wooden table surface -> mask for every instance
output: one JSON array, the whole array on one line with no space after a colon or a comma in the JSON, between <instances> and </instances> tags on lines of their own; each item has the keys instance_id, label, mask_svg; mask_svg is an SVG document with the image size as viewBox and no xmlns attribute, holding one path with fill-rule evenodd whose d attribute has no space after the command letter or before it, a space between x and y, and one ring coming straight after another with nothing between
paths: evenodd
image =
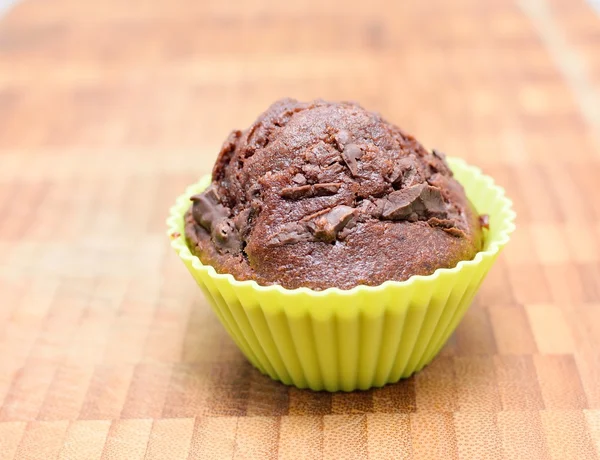
<instances>
[{"instance_id":1,"label":"wooden table surface","mask_svg":"<svg viewBox=\"0 0 600 460\"><path fill-rule=\"evenodd\" d=\"M216 1L24 0L0 19L0 459L122 459L335 458L600 459L600 14L582 0L289 1ZM229 130L246 126L274 100L283 96L357 100L418 136L425 144L478 165L507 189L518 213L518 229L454 336L431 366L406 381L377 390L347 394L314 393L286 387L264 377L245 361L216 319L164 235L167 208L186 185L207 172Z\"/></svg>"}]
</instances>

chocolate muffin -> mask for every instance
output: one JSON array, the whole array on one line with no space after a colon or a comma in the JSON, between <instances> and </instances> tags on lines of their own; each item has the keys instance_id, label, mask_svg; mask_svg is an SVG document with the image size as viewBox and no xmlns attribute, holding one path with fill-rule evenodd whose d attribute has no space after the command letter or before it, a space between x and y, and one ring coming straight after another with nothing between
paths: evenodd
<instances>
[{"instance_id":1,"label":"chocolate muffin","mask_svg":"<svg viewBox=\"0 0 600 460\"><path fill-rule=\"evenodd\" d=\"M239 280L252 279L262 285L278 284L286 288L306 287L318 290L334 287L349 289L358 285L378 285L387 280L405 280L414 275L429 275L437 269L454 267L459 261L472 259L482 247L482 232L478 214L466 197L463 188L454 178L442 154L434 150L429 152L407 133L354 103L335 103L319 100L308 103L285 99L276 102L245 131L233 131L224 143L213 170L212 183L203 193L191 197L192 205L185 216L186 240L193 253L220 273L229 273Z\"/></svg>"}]
</instances>

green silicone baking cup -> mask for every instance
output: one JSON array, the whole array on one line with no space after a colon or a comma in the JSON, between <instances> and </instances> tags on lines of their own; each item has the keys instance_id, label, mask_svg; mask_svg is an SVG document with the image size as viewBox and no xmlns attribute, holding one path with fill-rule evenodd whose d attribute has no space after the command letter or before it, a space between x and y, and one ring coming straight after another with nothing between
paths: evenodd
<instances>
[{"instance_id":1,"label":"green silicone baking cup","mask_svg":"<svg viewBox=\"0 0 600 460\"><path fill-rule=\"evenodd\" d=\"M455 268L437 270L429 276L414 276L403 282L388 281L378 286L358 286L349 290L334 288L318 291L305 288L290 290L277 285L262 286L253 281L239 281L229 274L218 274L212 266L205 265L191 253L185 241L183 216L190 206L189 197L205 189L211 180L209 175L190 186L171 209L167 222L171 244L202 290L219 319L234 341L251 363L263 373L286 384L315 390L342 391L380 387L407 377L420 370L436 356L463 317L487 272L514 230L515 213L504 191L478 169L458 159L448 158L451 168L479 213L490 215L490 229L485 231L485 247L471 260L459 262Z\"/></svg>"}]
</instances>

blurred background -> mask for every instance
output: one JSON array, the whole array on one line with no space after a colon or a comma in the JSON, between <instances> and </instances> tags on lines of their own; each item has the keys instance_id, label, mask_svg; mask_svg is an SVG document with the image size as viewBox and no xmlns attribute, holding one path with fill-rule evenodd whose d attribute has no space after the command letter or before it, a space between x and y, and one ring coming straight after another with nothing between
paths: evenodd
<instances>
[{"instance_id":1,"label":"blurred background","mask_svg":"<svg viewBox=\"0 0 600 460\"><path fill-rule=\"evenodd\" d=\"M287 96L305 100L317 97L358 100L367 108L377 110L427 143L456 155L470 157L486 150L488 159L540 158L540 144L550 131L564 143L587 132L584 106L596 102L600 73L598 61L598 13L585 0L457 1L394 2L377 0L367 2L191 1L161 2L134 1L125 3L113 0L95 2L30 0L18 3L6 12L0 27L2 74L2 148L100 149L133 156L136 148L167 151L196 171L206 167L197 155L183 155L188 150L214 155L230 129L245 127L276 98ZM585 92L594 89L594 98Z\"/></svg>"},{"instance_id":2,"label":"blurred background","mask_svg":"<svg viewBox=\"0 0 600 460\"><path fill-rule=\"evenodd\" d=\"M593 458L600 450L600 342L600 187L600 5L594 0L239 1L0 0L0 440L0 458L117 458L123 444L129 446L125 458L187 458L188 446L207 443L229 449L257 449L274 443L294 458L293 438L317 452L345 450L358 459L365 444L358 443L368 426L397 426L376 414L397 411L395 422L412 425L412 453L423 458L447 458L448 452L471 458L569 458ZM209 172L223 140L232 129L245 128L276 99L285 96L301 99L355 100L416 136L426 145L479 166L507 189L518 214L518 229L461 326L432 367L401 385L356 395L310 395L269 382L246 363L209 310L164 236L168 208L189 183ZM314 415L293 423L279 416ZM350 422L346 438L333 429Z\"/></svg>"}]
</instances>

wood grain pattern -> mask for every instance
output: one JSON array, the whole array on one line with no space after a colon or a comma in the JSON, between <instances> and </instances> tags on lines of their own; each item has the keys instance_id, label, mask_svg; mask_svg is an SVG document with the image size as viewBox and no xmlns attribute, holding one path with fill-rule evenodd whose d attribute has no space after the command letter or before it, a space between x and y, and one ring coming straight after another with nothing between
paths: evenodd
<instances>
[{"instance_id":1,"label":"wood grain pattern","mask_svg":"<svg viewBox=\"0 0 600 460\"><path fill-rule=\"evenodd\" d=\"M583 0L478 0L286 2L255 0L244 2L22 0L0 21L0 459L144 459L391 458L600 459L600 54L600 16ZM231 129L245 127L274 100L282 96L358 101L406 129L423 142L481 167L506 189L518 213L518 230L481 287L470 311L437 359L415 377L385 388L349 394L316 393L289 388L267 379L246 362L217 320L164 237L164 220L173 199L198 177L209 172L222 141Z\"/></svg>"}]
</instances>

